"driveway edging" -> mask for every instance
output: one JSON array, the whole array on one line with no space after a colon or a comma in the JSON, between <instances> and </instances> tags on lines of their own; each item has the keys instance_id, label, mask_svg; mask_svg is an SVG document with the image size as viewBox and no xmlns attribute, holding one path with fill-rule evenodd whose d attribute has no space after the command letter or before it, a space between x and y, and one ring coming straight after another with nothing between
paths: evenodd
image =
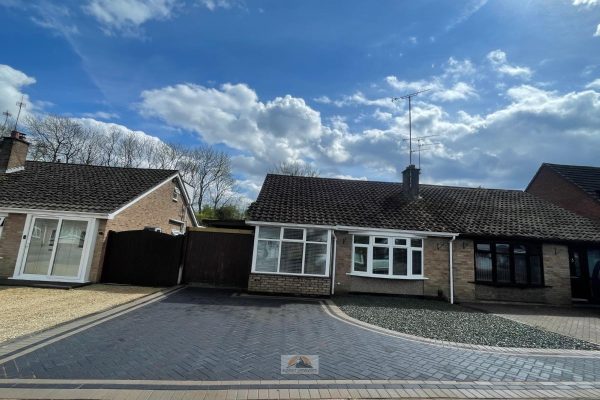
<instances>
[{"instance_id":1,"label":"driveway edging","mask_svg":"<svg viewBox=\"0 0 600 400\"><path fill-rule=\"evenodd\" d=\"M78 318L21 338L9 342L0 346L0 364L6 362L74 334L106 321L134 310L148 304L162 299L173 293L182 289L186 285L176 285L132 300L109 309Z\"/></svg>"},{"instance_id":2,"label":"driveway edging","mask_svg":"<svg viewBox=\"0 0 600 400\"><path fill-rule=\"evenodd\" d=\"M600 358L600 351L596 350L553 349L527 348L504 347L481 345L453 342L416 336L392 330L368 323L354 318L345 313L335 304L333 300L328 299L321 302L323 308L328 315L343 322L365 329L389 336L396 337L421 343L440 346L448 348L464 349L482 352L493 353L500 353L504 355L552 356L561 357L592 358Z\"/></svg>"}]
</instances>

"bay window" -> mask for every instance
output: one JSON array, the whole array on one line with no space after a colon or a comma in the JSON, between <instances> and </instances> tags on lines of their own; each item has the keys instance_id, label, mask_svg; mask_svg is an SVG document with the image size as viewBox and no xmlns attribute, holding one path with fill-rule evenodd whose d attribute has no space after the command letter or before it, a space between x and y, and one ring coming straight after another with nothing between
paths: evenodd
<instances>
[{"instance_id":1,"label":"bay window","mask_svg":"<svg viewBox=\"0 0 600 400\"><path fill-rule=\"evenodd\" d=\"M543 286L543 277L541 247L535 244L527 243L495 242L477 242L475 245L475 281L481 283L487 283L513 285L536 286Z\"/></svg>"},{"instance_id":2,"label":"bay window","mask_svg":"<svg viewBox=\"0 0 600 400\"><path fill-rule=\"evenodd\" d=\"M352 274L355 275L398 279L423 278L422 239L414 239L394 237L362 235L357 233L353 238Z\"/></svg>"},{"instance_id":3,"label":"bay window","mask_svg":"<svg viewBox=\"0 0 600 400\"><path fill-rule=\"evenodd\" d=\"M329 231L325 229L313 228L258 226L255 241L256 247L253 272L262 273L326 276L328 275L330 238Z\"/></svg>"}]
</instances>

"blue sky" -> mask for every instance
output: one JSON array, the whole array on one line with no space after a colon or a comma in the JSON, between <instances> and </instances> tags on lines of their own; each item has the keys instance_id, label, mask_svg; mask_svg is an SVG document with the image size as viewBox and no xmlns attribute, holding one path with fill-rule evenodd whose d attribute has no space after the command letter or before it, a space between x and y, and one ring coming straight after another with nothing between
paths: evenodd
<instances>
[{"instance_id":1,"label":"blue sky","mask_svg":"<svg viewBox=\"0 0 600 400\"><path fill-rule=\"evenodd\" d=\"M429 183L523 189L541 162L600 165L600 0L542 1L360 1L138 0L32 1L0 0L0 43L0 108L14 112L14 104L24 93L29 104L27 112L69 115L104 128L114 124L171 142L215 145L231 154L240 193L251 200L256 195L266 171L279 161L299 161L314 165L325 176L397 181L408 161L406 104L390 102L390 98L421 89L432 89L413 101L414 136L433 136L422 156L422 179Z\"/></svg>"}]
</instances>

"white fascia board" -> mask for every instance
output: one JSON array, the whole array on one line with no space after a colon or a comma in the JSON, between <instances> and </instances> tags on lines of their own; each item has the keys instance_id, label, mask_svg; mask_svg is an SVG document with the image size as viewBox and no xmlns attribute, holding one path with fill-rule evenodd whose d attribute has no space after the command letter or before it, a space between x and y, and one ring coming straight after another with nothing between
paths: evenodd
<instances>
[{"instance_id":1,"label":"white fascia board","mask_svg":"<svg viewBox=\"0 0 600 400\"><path fill-rule=\"evenodd\" d=\"M196 216L194 212L192 203L191 198L187 190L188 186L189 186L182 178L180 173L178 171L177 175L177 179L179 183L179 186L183 189L182 192L184 195L186 203L188 212L191 219L194 227L198 227L199 225Z\"/></svg>"},{"instance_id":2,"label":"white fascia board","mask_svg":"<svg viewBox=\"0 0 600 400\"><path fill-rule=\"evenodd\" d=\"M427 236L436 237L447 237L449 238L458 236L460 233L423 231L373 228L337 225L325 225L303 224L282 223L274 222L252 221L246 221L247 225L258 226L287 226L303 228L314 228L329 229L353 232L366 234L370 233L379 234L411 235L417 237L423 237Z\"/></svg>"},{"instance_id":3,"label":"white fascia board","mask_svg":"<svg viewBox=\"0 0 600 400\"><path fill-rule=\"evenodd\" d=\"M85 217L105 219L109 218L109 214L102 213L82 212L63 210L56 210L38 209L24 208L4 207L0 207L0 213L5 214L11 213L28 214L34 214L55 215L66 216Z\"/></svg>"}]
</instances>

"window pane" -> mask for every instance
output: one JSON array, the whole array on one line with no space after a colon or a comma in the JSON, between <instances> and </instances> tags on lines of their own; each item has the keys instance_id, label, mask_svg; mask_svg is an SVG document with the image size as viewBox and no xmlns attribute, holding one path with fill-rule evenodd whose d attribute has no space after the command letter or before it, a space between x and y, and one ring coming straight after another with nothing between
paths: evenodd
<instances>
[{"instance_id":1,"label":"window pane","mask_svg":"<svg viewBox=\"0 0 600 400\"><path fill-rule=\"evenodd\" d=\"M476 255L476 260L475 277L476 281L491 282L492 280L492 258L491 253L487 253L477 252Z\"/></svg>"},{"instance_id":2,"label":"window pane","mask_svg":"<svg viewBox=\"0 0 600 400\"><path fill-rule=\"evenodd\" d=\"M527 284L527 269L526 256L522 255L514 255L515 273L515 282L519 284Z\"/></svg>"},{"instance_id":3,"label":"window pane","mask_svg":"<svg viewBox=\"0 0 600 400\"><path fill-rule=\"evenodd\" d=\"M48 272L56 235L56 231L58 227L58 220L50 219L36 218L34 224L30 239L24 270L24 274L46 275Z\"/></svg>"},{"instance_id":4,"label":"window pane","mask_svg":"<svg viewBox=\"0 0 600 400\"><path fill-rule=\"evenodd\" d=\"M283 238L286 239L298 240L302 240L304 239L303 235L304 233L303 229L298 229L284 228Z\"/></svg>"},{"instance_id":5,"label":"window pane","mask_svg":"<svg viewBox=\"0 0 600 400\"><path fill-rule=\"evenodd\" d=\"M572 277L581 277L581 263L580 256L579 252L573 252L571 257L570 260L570 273Z\"/></svg>"},{"instance_id":6,"label":"window pane","mask_svg":"<svg viewBox=\"0 0 600 400\"><path fill-rule=\"evenodd\" d=\"M307 229L306 234L307 235L306 239L307 241L320 242L327 242L327 239L328 231L323 229Z\"/></svg>"},{"instance_id":7,"label":"window pane","mask_svg":"<svg viewBox=\"0 0 600 400\"><path fill-rule=\"evenodd\" d=\"M395 239L395 245L404 245L402 246L406 245L406 239Z\"/></svg>"},{"instance_id":8,"label":"window pane","mask_svg":"<svg viewBox=\"0 0 600 400\"><path fill-rule=\"evenodd\" d=\"M259 238L262 239L280 239L280 227L273 227L261 226L259 229Z\"/></svg>"},{"instance_id":9,"label":"window pane","mask_svg":"<svg viewBox=\"0 0 600 400\"><path fill-rule=\"evenodd\" d=\"M514 245L514 246L513 250L514 254L526 254L526 246L524 245Z\"/></svg>"},{"instance_id":10,"label":"window pane","mask_svg":"<svg viewBox=\"0 0 600 400\"><path fill-rule=\"evenodd\" d=\"M411 239L411 247L422 247L422 239Z\"/></svg>"},{"instance_id":11,"label":"window pane","mask_svg":"<svg viewBox=\"0 0 600 400\"><path fill-rule=\"evenodd\" d=\"M542 283L542 278L541 263L540 256L536 255L534 256L530 256L531 281L531 284L536 285L541 285Z\"/></svg>"},{"instance_id":12,"label":"window pane","mask_svg":"<svg viewBox=\"0 0 600 400\"><path fill-rule=\"evenodd\" d=\"M376 237L375 239L374 237L374 243L377 244L388 244L388 238L380 238Z\"/></svg>"},{"instance_id":13,"label":"window pane","mask_svg":"<svg viewBox=\"0 0 600 400\"><path fill-rule=\"evenodd\" d=\"M368 247L354 247L354 271L361 272L367 272Z\"/></svg>"},{"instance_id":14,"label":"window pane","mask_svg":"<svg viewBox=\"0 0 600 400\"><path fill-rule=\"evenodd\" d=\"M394 248L393 251L393 269L392 271L393 275L398 275L407 276L407 250L403 248Z\"/></svg>"},{"instance_id":15,"label":"window pane","mask_svg":"<svg viewBox=\"0 0 600 400\"><path fill-rule=\"evenodd\" d=\"M422 275L422 252L420 251L412 251L412 274L415 275Z\"/></svg>"},{"instance_id":16,"label":"window pane","mask_svg":"<svg viewBox=\"0 0 600 400\"><path fill-rule=\"evenodd\" d=\"M84 221L63 220L57 242L57 247L54 262L51 273L52 275L57 276L77 277L79 273L79 269L83 252L83 248L88 222Z\"/></svg>"},{"instance_id":17,"label":"window pane","mask_svg":"<svg viewBox=\"0 0 600 400\"><path fill-rule=\"evenodd\" d=\"M369 236L356 236L355 234L354 239L354 243L359 244L369 244Z\"/></svg>"},{"instance_id":18,"label":"window pane","mask_svg":"<svg viewBox=\"0 0 600 400\"><path fill-rule=\"evenodd\" d=\"M496 244L496 252L499 253L508 253L509 251L509 244L503 244L500 243Z\"/></svg>"},{"instance_id":19,"label":"window pane","mask_svg":"<svg viewBox=\"0 0 600 400\"><path fill-rule=\"evenodd\" d=\"M477 244L477 246L476 246L478 251L490 251L491 249L491 247L489 243L479 243L481 244Z\"/></svg>"},{"instance_id":20,"label":"window pane","mask_svg":"<svg viewBox=\"0 0 600 400\"><path fill-rule=\"evenodd\" d=\"M302 273L302 260L304 247L303 243L286 242L282 242L281 257L280 269L279 272L286 273Z\"/></svg>"},{"instance_id":21,"label":"window pane","mask_svg":"<svg viewBox=\"0 0 600 400\"><path fill-rule=\"evenodd\" d=\"M496 259L496 264L497 282L507 283L511 281L510 272L510 256L507 254L497 254Z\"/></svg>"},{"instance_id":22,"label":"window pane","mask_svg":"<svg viewBox=\"0 0 600 400\"><path fill-rule=\"evenodd\" d=\"M256 271L261 272L277 272L278 259L279 255L279 241L273 241L259 240L257 245L256 266Z\"/></svg>"},{"instance_id":23,"label":"window pane","mask_svg":"<svg viewBox=\"0 0 600 400\"><path fill-rule=\"evenodd\" d=\"M313 274L324 275L326 271L327 249L327 244L320 244L306 243L305 266L304 273L309 274Z\"/></svg>"},{"instance_id":24,"label":"window pane","mask_svg":"<svg viewBox=\"0 0 600 400\"><path fill-rule=\"evenodd\" d=\"M373 247L373 274L383 274L387 275L389 272L389 248L385 247Z\"/></svg>"}]
</instances>

